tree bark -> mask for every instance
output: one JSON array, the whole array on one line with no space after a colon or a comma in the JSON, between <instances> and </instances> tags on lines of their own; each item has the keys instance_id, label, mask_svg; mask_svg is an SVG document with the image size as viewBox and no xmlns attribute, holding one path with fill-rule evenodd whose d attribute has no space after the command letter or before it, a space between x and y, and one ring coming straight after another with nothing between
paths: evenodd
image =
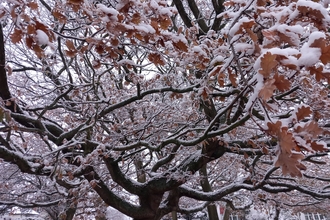
<instances>
[{"instance_id":1,"label":"tree bark","mask_svg":"<svg viewBox=\"0 0 330 220\"><path fill-rule=\"evenodd\" d=\"M280 209L277 205L275 208L275 213L274 220L279 220L280 210Z\"/></svg>"},{"instance_id":2,"label":"tree bark","mask_svg":"<svg viewBox=\"0 0 330 220\"><path fill-rule=\"evenodd\" d=\"M172 220L177 220L178 219L177 216L177 212L176 211L172 211L171 216L172 216Z\"/></svg>"},{"instance_id":3,"label":"tree bark","mask_svg":"<svg viewBox=\"0 0 330 220\"><path fill-rule=\"evenodd\" d=\"M223 220L229 220L230 219L231 209L229 205L228 204L227 202L224 214Z\"/></svg>"},{"instance_id":4,"label":"tree bark","mask_svg":"<svg viewBox=\"0 0 330 220\"><path fill-rule=\"evenodd\" d=\"M206 165L204 165L200 170L199 172L201 177L201 185L204 192L211 192L212 190L212 188L209 182L208 177ZM209 219L210 220L219 220L218 214L217 213L217 209L215 204L212 204L208 206L207 207Z\"/></svg>"}]
</instances>

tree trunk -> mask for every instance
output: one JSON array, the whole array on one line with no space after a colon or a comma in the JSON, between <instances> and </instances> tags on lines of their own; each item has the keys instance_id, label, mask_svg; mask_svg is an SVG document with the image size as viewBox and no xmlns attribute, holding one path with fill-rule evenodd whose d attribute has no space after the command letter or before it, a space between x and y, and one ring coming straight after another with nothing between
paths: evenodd
<instances>
[{"instance_id":1,"label":"tree trunk","mask_svg":"<svg viewBox=\"0 0 330 220\"><path fill-rule=\"evenodd\" d=\"M230 218L231 210L228 204L226 204L226 206L224 214L223 220L229 220Z\"/></svg>"},{"instance_id":2,"label":"tree trunk","mask_svg":"<svg viewBox=\"0 0 330 220\"><path fill-rule=\"evenodd\" d=\"M199 172L201 177L201 185L204 192L211 192L212 190L212 188L208 180L206 165L204 165L200 170ZM219 219L216 206L215 204L212 204L208 206L207 207L208 212L209 220L219 220Z\"/></svg>"},{"instance_id":3,"label":"tree trunk","mask_svg":"<svg viewBox=\"0 0 330 220\"><path fill-rule=\"evenodd\" d=\"M139 157L135 158L134 163L136 169L137 181L141 183L147 182L146 181L146 175L144 170L143 169L143 162L141 156L142 156L141 153L137 155Z\"/></svg>"},{"instance_id":4,"label":"tree trunk","mask_svg":"<svg viewBox=\"0 0 330 220\"><path fill-rule=\"evenodd\" d=\"M178 219L177 216L177 212L175 211L173 211L171 212L172 220L177 220Z\"/></svg>"},{"instance_id":5,"label":"tree trunk","mask_svg":"<svg viewBox=\"0 0 330 220\"><path fill-rule=\"evenodd\" d=\"M274 220L279 220L280 210L280 209L277 205L275 208L275 213Z\"/></svg>"},{"instance_id":6,"label":"tree trunk","mask_svg":"<svg viewBox=\"0 0 330 220\"><path fill-rule=\"evenodd\" d=\"M65 215L65 220L72 220L74 216L76 211L76 207L70 207L65 211L66 217Z\"/></svg>"}]
</instances>

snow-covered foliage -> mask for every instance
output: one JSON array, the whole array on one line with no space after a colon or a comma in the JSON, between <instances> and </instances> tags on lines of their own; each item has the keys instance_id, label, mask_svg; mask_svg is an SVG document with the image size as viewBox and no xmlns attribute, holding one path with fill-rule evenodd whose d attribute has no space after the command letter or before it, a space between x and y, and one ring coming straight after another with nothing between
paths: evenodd
<instances>
[{"instance_id":1,"label":"snow-covered foliage","mask_svg":"<svg viewBox=\"0 0 330 220\"><path fill-rule=\"evenodd\" d=\"M0 3L0 164L6 171L0 178L0 205L45 209L56 219L90 218L103 219L110 215L109 206L136 220L159 219L166 215L184 214L201 211L208 206L209 216L215 203L221 201L232 209L244 209L252 206L262 209L265 204L276 208L309 206L316 204L326 205L330 196L328 170L330 101L329 96L330 64L330 19L327 1L247 0L208 1L196 0L187 1L83 0L51 1L23 0L8 0Z\"/></svg>"}]
</instances>

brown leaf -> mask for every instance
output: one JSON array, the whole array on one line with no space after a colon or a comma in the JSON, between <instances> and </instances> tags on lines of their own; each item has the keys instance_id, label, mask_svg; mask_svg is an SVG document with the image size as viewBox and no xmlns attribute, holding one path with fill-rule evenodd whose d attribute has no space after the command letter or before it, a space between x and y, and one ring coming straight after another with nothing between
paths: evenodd
<instances>
[{"instance_id":1,"label":"brown leaf","mask_svg":"<svg viewBox=\"0 0 330 220\"><path fill-rule=\"evenodd\" d=\"M33 48L32 48L36 54L38 58L42 58L44 54L42 48L38 45L33 45Z\"/></svg>"},{"instance_id":2,"label":"brown leaf","mask_svg":"<svg viewBox=\"0 0 330 220\"><path fill-rule=\"evenodd\" d=\"M225 74L223 73L219 73L221 74L218 74L217 80L220 86L223 87L224 87L225 81Z\"/></svg>"},{"instance_id":3,"label":"brown leaf","mask_svg":"<svg viewBox=\"0 0 330 220\"><path fill-rule=\"evenodd\" d=\"M115 38L111 38L110 43L111 41L111 45L116 47L117 46L119 45L119 41L118 38L113 37Z\"/></svg>"},{"instance_id":4,"label":"brown leaf","mask_svg":"<svg viewBox=\"0 0 330 220\"><path fill-rule=\"evenodd\" d=\"M0 8L0 19L4 17L6 15L6 11L5 10L1 10Z\"/></svg>"},{"instance_id":5,"label":"brown leaf","mask_svg":"<svg viewBox=\"0 0 330 220\"><path fill-rule=\"evenodd\" d=\"M25 14L22 14L21 17L25 22L30 23L31 19L29 15Z\"/></svg>"},{"instance_id":6,"label":"brown leaf","mask_svg":"<svg viewBox=\"0 0 330 220\"><path fill-rule=\"evenodd\" d=\"M293 135L285 130L286 129L282 129L278 136L279 140L279 144L281 149L281 152L288 154L290 154L292 153L292 149L297 145L293 142Z\"/></svg>"},{"instance_id":7,"label":"brown leaf","mask_svg":"<svg viewBox=\"0 0 330 220\"><path fill-rule=\"evenodd\" d=\"M12 68L8 65L6 65L7 74L8 76L12 75Z\"/></svg>"},{"instance_id":8,"label":"brown leaf","mask_svg":"<svg viewBox=\"0 0 330 220\"><path fill-rule=\"evenodd\" d=\"M67 22L67 20L66 16L57 10L53 10L52 13L52 14L54 17L55 18L61 23L63 24Z\"/></svg>"},{"instance_id":9,"label":"brown leaf","mask_svg":"<svg viewBox=\"0 0 330 220\"><path fill-rule=\"evenodd\" d=\"M136 24L140 24L141 20L141 16L140 13L134 13L132 17L132 21L131 19L132 23Z\"/></svg>"},{"instance_id":10,"label":"brown leaf","mask_svg":"<svg viewBox=\"0 0 330 220\"><path fill-rule=\"evenodd\" d=\"M31 8L31 10L37 10L38 8L38 3L36 2L30 2L26 4L28 5L27 6Z\"/></svg>"},{"instance_id":11,"label":"brown leaf","mask_svg":"<svg viewBox=\"0 0 330 220\"><path fill-rule=\"evenodd\" d=\"M270 79L268 80L264 83L264 84L263 88L259 91L259 97L260 97L264 100L266 101L273 96L274 91L276 88L275 84L274 86L275 79Z\"/></svg>"},{"instance_id":12,"label":"brown leaf","mask_svg":"<svg viewBox=\"0 0 330 220\"><path fill-rule=\"evenodd\" d=\"M327 79L329 83L330 79L330 76L328 72L324 72L323 70L324 70L322 66L317 67L317 68L313 66L312 67L308 67L307 70L313 75L315 75L315 78L318 82L322 80L323 79ZM329 55L330 57L330 52ZM330 62L330 59L329 60Z\"/></svg>"},{"instance_id":13,"label":"brown leaf","mask_svg":"<svg viewBox=\"0 0 330 220\"><path fill-rule=\"evenodd\" d=\"M66 41L66 46L67 46L69 50L76 50L75 46L74 45L73 41L67 40Z\"/></svg>"},{"instance_id":14,"label":"brown leaf","mask_svg":"<svg viewBox=\"0 0 330 220\"><path fill-rule=\"evenodd\" d=\"M237 87L238 86L236 80L236 74L232 73L231 69L229 67L228 69L228 73L230 82L232 83L233 87Z\"/></svg>"},{"instance_id":15,"label":"brown leaf","mask_svg":"<svg viewBox=\"0 0 330 220\"><path fill-rule=\"evenodd\" d=\"M299 126L295 129L297 133L301 133L305 134L305 138L311 137L316 138L320 135L323 134L324 130L318 126L317 122L313 121L309 121L311 122L305 123L303 127Z\"/></svg>"},{"instance_id":16,"label":"brown leaf","mask_svg":"<svg viewBox=\"0 0 330 220\"><path fill-rule=\"evenodd\" d=\"M12 33L10 37L12 42L16 44L17 43L19 43L22 39L23 34L22 30L15 28L13 33Z\"/></svg>"},{"instance_id":17,"label":"brown leaf","mask_svg":"<svg viewBox=\"0 0 330 220\"><path fill-rule=\"evenodd\" d=\"M275 81L274 84L279 91L283 92L290 89L291 85L290 81L286 79L283 75L280 75L276 73L274 77Z\"/></svg>"},{"instance_id":18,"label":"brown leaf","mask_svg":"<svg viewBox=\"0 0 330 220\"><path fill-rule=\"evenodd\" d=\"M265 6L268 1L266 0L257 0L256 2L257 6L262 7L260 6Z\"/></svg>"},{"instance_id":19,"label":"brown leaf","mask_svg":"<svg viewBox=\"0 0 330 220\"><path fill-rule=\"evenodd\" d=\"M297 177L295 176L301 177L302 175L300 170L305 170L306 168L302 163L301 165L300 160L304 159L304 155L303 155L300 153L291 153L293 154L280 153L275 163L276 168L277 167L281 167L283 175L287 175L288 174L292 176L293 177Z\"/></svg>"},{"instance_id":20,"label":"brown leaf","mask_svg":"<svg viewBox=\"0 0 330 220\"><path fill-rule=\"evenodd\" d=\"M284 33L277 31L277 34L280 39L280 41L288 44L294 46L298 46L293 40L293 39L292 35L296 35L296 38L299 38L299 35L290 31L289 29L286 29ZM290 34L290 36L286 35L289 34Z\"/></svg>"},{"instance_id":21,"label":"brown leaf","mask_svg":"<svg viewBox=\"0 0 330 220\"><path fill-rule=\"evenodd\" d=\"M32 35L36 33L36 27L34 25L30 24L27 26L27 34Z\"/></svg>"},{"instance_id":22,"label":"brown leaf","mask_svg":"<svg viewBox=\"0 0 330 220\"><path fill-rule=\"evenodd\" d=\"M269 151L264 145L261 149L262 153L264 154L268 154L269 152Z\"/></svg>"},{"instance_id":23,"label":"brown leaf","mask_svg":"<svg viewBox=\"0 0 330 220\"><path fill-rule=\"evenodd\" d=\"M179 40L178 42L173 42L173 44L176 48L185 52L188 52L188 48L186 44L183 42Z\"/></svg>"},{"instance_id":24,"label":"brown leaf","mask_svg":"<svg viewBox=\"0 0 330 220\"><path fill-rule=\"evenodd\" d=\"M67 56L72 58L75 57L77 55L77 51L67 50L65 50L66 57Z\"/></svg>"},{"instance_id":25,"label":"brown leaf","mask_svg":"<svg viewBox=\"0 0 330 220\"><path fill-rule=\"evenodd\" d=\"M167 16L163 17L159 20L160 29L161 27L163 30L167 30L168 28L172 23L171 19Z\"/></svg>"},{"instance_id":26,"label":"brown leaf","mask_svg":"<svg viewBox=\"0 0 330 220\"><path fill-rule=\"evenodd\" d=\"M262 33L265 38L272 41L277 41L277 31L273 30L262 30Z\"/></svg>"},{"instance_id":27,"label":"brown leaf","mask_svg":"<svg viewBox=\"0 0 330 220\"><path fill-rule=\"evenodd\" d=\"M261 73L265 78L269 77L272 71L272 69L276 67L278 63L276 60L277 55L269 52L268 52L262 56L260 63L261 69L259 71L260 75Z\"/></svg>"},{"instance_id":28,"label":"brown leaf","mask_svg":"<svg viewBox=\"0 0 330 220\"><path fill-rule=\"evenodd\" d=\"M47 26L40 22L36 21L35 22L35 28L38 29L39 29L46 33L49 38L50 42L53 42L55 40L55 36L53 32L49 30L49 28Z\"/></svg>"},{"instance_id":29,"label":"brown leaf","mask_svg":"<svg viewBox=\"0 0 330 220\"><path fill-rule=\"evenodd\" d=\"M317 40L316 38L312 44L310 44L310 47L313 47L322 48L326 47L326 42L324 38L318 38Z\"/></svg>"},{"instance_id":30,"label":"brown leaf","mask_svg":"<svg viewBox=\"0 0 330 220\"><path fill-rule=\"evenodd\" d=\"M103 45L101 44L95 46L95 51L99 54L103 54L105 50L104 49Z\"/></svg>"},{"instance_id":31,"label":"brown leaf","mask_svg":"<svg viewBox=\"0 0 330 220\"><path fill-rule=\"evenodd\" d=\"M303 120L305 118L310 116L311 113L312 115L312 111L310 107L308 107L302 106L298 108L296 113L297 121Z\"/></svg>"},{"instance_id":32,"label":"brown leaf","mask_svg":"<svg viewBox=\"0 0 330 220\"><path fill-rule=\"evenodd\" d=\"M322 54L320 58L320 59L324 65L325 64L326 64L330 62L330 44L329 46L323 47L321 48Z\"/></svg>"},{"instance_id":33,"label":"brown leaf","mask_svg":"<svg viewBox=\"0 0 330 220\"><path fill-rule=\"evenodd\" d=\"M311 17L320 21L321 22L323 21L324 17L321 11L307 6L301 6L301 5L297 7L297 9L302 15L307 16L310 18L311 18Z\"/></svg>"},{"instance_id":34,"label":"brown leaf","mask_svg":"<svg viewBox=\"0 0 330 220\"><path fill-rule=\"evenodd\" d=\"M323 152L321 151L326 151L329 149L325 147L324 144L317 143L316 141L315 141L311 143L311 148L316 151Z\"/></svg>"},{"instance_id":35,"label":"brown leaf","mask_svg":"<svg viewBox=\"0 0 330 220\"><path fill-rule=\"evenodd\" d=\"M246 31L254 43L257 44L258 42L258 38L256 34L250 29L246 29Z\"/></svg>"},{"instance_id":36,"label":"brown leaf","mask_svg":"<svg viewBox=\"0 0 330 220\"><path fill-rule=\"evenodd\" d=\"M165 62L162 58L160 54L156 53L151 53L148 55L148 59L153 63L156 65L163 65L161 66L165 65Z\"/></svg>"},{"instance_id":37,"label":"brown leaf","mask_svg":"<svg viewBox=\"0 0 330 220\"><path fill-rule=\"evenodd\" d=\"M281 121L278 121L275 123L268 122L267 125L268 129L268 133L272 135L278 135L280 131L282 125Z\"/></svg>"},{"instance_id":38,"label":"brown leaf","mask_svg":"<svg viewBox=\"0 0 330 220\"><path fill-rule=\"evenodd\" d=\"M68 3L74 5L79 5L83 3L85 1L83 0L68 0Z\"/></svg>"}]
</instances>

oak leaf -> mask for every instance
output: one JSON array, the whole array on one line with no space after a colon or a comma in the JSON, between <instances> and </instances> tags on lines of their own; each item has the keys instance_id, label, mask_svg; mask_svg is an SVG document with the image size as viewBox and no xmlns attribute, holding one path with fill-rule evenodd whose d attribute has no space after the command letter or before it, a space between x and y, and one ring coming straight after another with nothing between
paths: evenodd
<instances>
[{"instance_id":1,"label":"oak leaf","mask_svg":"<svg viewBox=\"0 0 330 220\"><path fill-rule=\"evenodd\" d=\"M315 75L315 78L318 82L322 80L322 79L326 79L328 82L329 84L330 80L330 76L329 72L324 72L324 70L322 66L317 67L317 68L313 66L309 67L306 69L313 75ZM330 54L329 55L330 57Z\"/></svg>"},{"instance_id":2,"label":"oak leaf","mask_svg":"<svg viewBox=\"0 0 330 220\"><path fill-rule=\"evenodd\" d=\"M288 153L286 154L291 154L292 150L295 146L296 145L293 140L293 136L292 133L286 131L286 129L282 129L281 132L279 132L278 136L280 148L281 148L281 152Z\"/></svg>"},{"instance_id":3,"label":"oak leaf","mask_svg":"<svg viewBox=\"0 0 330 220\"><path fill-rule=\"evenodd\" d=\"M274 135L275 135L279 134L282 124L282 122L280 121L278 121L275 123L268 122L267 124L268 130L267 130L269 134Z\"/></svg>"},{"instance_id":4,"label":"oak leaf","mask_svg":"<svg viewBox=\"0 0 330 220\"><path fill-rule=\"evenodd\" d=\"M272 41L277 41L278 39L277 35L277 31L273 30L262 30L262 33L265 38Z\"/></svg>"},{"instance_id":5,"label":"oak leaf","mask_svg":"<svg viewBox=\"0 0 330 220\"><path fill-rule=\"evenodd\" d=\"M131 19L132 23L136 24L140 24L141 20L141 16L140 13L134 13L132 17L132 21Z\"/></svg>"},{"instance_id":6,"label":"oak leaf","mask_svg":"<svg viewBox=\"0 0 330 220\"><path fill-rule=\"evenodd\" d=\"M30 24L28 25L26 31L27 29L27 34L32 35L36 33L36 27L34 25Z\"/></svg>"},{"instance_id":7,"label":"oak leaf","mask_svg":"<svg viewBox=\"0 0 330 220\"><path fill-rule=\"evenodd\" d=\"M278 63L276 60L277 55L269 52L268 52L264 54L262 58L261 56L260 63L261 69L259 71L260 74L267 78L268 77L269 77L272 71L272 69L276 67Z\"/></svg>"},{"instance_id":8,"label":"oak leaf","mask_svg":"<svg viewBox=\"0 0 330 220\"><path fill-rule=\"evenodd\" d=\"M179 40L178 42L173 42L173 44L176 48L185 52L188 52L188 46L183 42Z\"/></svg>"},{"instance_id":9,"label":"oak leaf","mask_svg":"<svg viewBox=\"0 0 330 220\"><path fill-rule=\"evenodd\" d=\"M305 118L310 116L311 113L312 115L312 111L310 107L309 106L305 107L307 106L302 106L298 108L296 113L297 121L303 120Z\"/></svg>"},{"instance_id":10,"label":"oak leaf","mask_svg":"<svg viewBox=\"0 0 330 220\"><path fill-rule=\"evenodd\" d=\"M65 15L61 13L57 10L53 10L52 13L52 14L54 17L55 18L61 23L63 24L66 23L67 19Z\"/></svg>"},{"instance_id":11,"label":"oak leaf","mask_svg":"<svg viewBox=\"0 0 330 220\"><path fill-rule=\"evenodd\" d=\"M148 58L150 61L156 65L163 65L161 66L165 65L165 62L162 58L160 54L154 53L150 53L148 56Z\"/></svg>"},{"instance_id":12,"label":"oak leaf","mask_svg":"<svg viewBox=\"0 0 330 220\"><path fill-rule=\"evenodd\" d=\"M321 62L324 64L326 64L330 62L330 45L323 47L321 49L322 54L320 58Z\"/></svg>"},{"instance_id":13,"label":"oak leaf","mask_svg":"<svg viewBox=\"0 0 330 220\"><path fill-rule=\"evenodd\" d=\"M264 100L266 101L267 100L273 96L274 91L276 88L275 84L274 86L275 79L271 79L267 80L264 84L263 88L259 91L259 97L260 97Z\"/></svg>"},{"instance_id":14,"label":"oak leaf","mask_svg":"<svg viewBox=\"0 0 330 220\"><path fill-rule=\"evenodd\" d=\"M324 18L324 17L321 11L307 6L301 6L301 5L297 7L297 9L302 15L307 16L307 14L309 18L311 17L316 19L322 23L322 22Z\"/></svg>"},{"instance_id":15,"label":"oak leaf","mask_svg":"<svg viewBox=\"0 0 330 220\"><path fill-rule=\"evenodd\" d=\"M303 126L299 126L295 129L297 133L304 133L306 138L308 137L317 138L319 134L320 135L323 134L324 130L321 128L319 126L316 121L311 121L307 123L306 122Z\"/></svg>"},{"instance_id":16,"label":"oak leaf","mask_svg":"<svg viewBox=\"0 0 330 220\"><path fill-rule=\"evenodd\" d=\"M301 170L306 170L306 168L302 163L301 165L300 160L304 159L304 155L303 155L300 153L294 153L290 154L280 153L278 156L276 161L275 164L276 167L281 167L283 175L287 175L288 174L292 176L293 177L297 177L295 176L302 177Z\"/></svg>"},{"instance_id":17,"label":"oak leaf","mask_svg":"<svg viewBox=\"0 0 330 220\"><path fill-rule=\"evenodd\" d=\"M167 16L163 17L159 20L159 22L160 28L164 30L167 30L168 28L172 23L171 19Z\"/></svg>"},{"instance_id":18,"label":"oak leaf","mask_svg":"<svg viewBox=\"0 0 330 220\"><path fill-rule=\"evenodd\" d=\"M31 7L31 10L37 10L38 8L38 3L36 2L31 2L27 3L27 5L30 9Z\"/></svg>"},{"instance_id":19,"label":"oak leaf","mask_svg":"<svg viewBox=\"0 0 330 220\"><path fill-rule=\"evenodd\" d=\"M324 38L319 38L317 39L316 39L313 41L314 42L310 44L310 47L324 48L326 46L326 42Z\"/></svg>"},{"instance_id":20,"label":"oak leaf","mask_svg":"<svg viewBox=\"0 0 330 220\"><path fill-rule=\"evenodd\" d=\"M66 46L67 46L69 50L76 50L76 49L73 42L69 40L66 40Z\"/></svg>"},{"instance_id":21,"label":"oak leaf","mask_svg":"<svg viewBox=\"0 0 330 220\"><path fill-rule=\"evenodd\" d=\"M238 86L236 80L236 74L232 73L232 71L229 67L228 69L228 73L230 82L232 83L233 87L237 87Z\"/></svg>"},{"instance_id":22,"label":"oak leaf","mask_svg":"<svg viewBox=\"0 0 330 220\"><path fill-rule=\"evenodd\" d=\"M85 1L83 0L68 0L68 3L74 5L79 5L83 3Z\"/></svg>"},{"instance_id":23,"label":"oak leaf","mask_svg":"<svg viewBox=\"0 0 330 220\"><path fill-rule=\"evenodd\" d=\"M290 81L286 79L283 75L275 74L274 78L275 80L274 84L279 91L283 92L290 89L291 85Z\"/></svg>"},{"instance_id":24,"label":"oak leaf","mask_svg":"<svg viewBox=\"0 0 330 220\"><path fill-rule=\"evenodd\" d=\"M217 80L220 86L223 87L225 83L225 74L224 73L220 73L217 78Z\"/></svg>"},{"instance_id":25,"label":"oak leaf","mask_svg":"<svg viewBox=\"0 0 330 220\"><path fill-rule=\"evenodd\" d=\"M34 41L32 37L28 36L27 36L25 40L25 42L28 48L33 49Z\"/></svg>"},{"instance_id":26,"label":"oak leaf","mask_svg":"<svg viewBox=\"0 0 330 220\"><path fill-rule=\"evenodd\" d=\"M23 34L22 30L15 28L13 33L12 33L10 37L12 42L16 44L17 43L19 43L22 39Z\"/></svg>"},{"instance_id":27,"label":"oak leaf","mask_svg":"<svg viewBox=\"0 0 330 220\"><path fill-rule=\"evenodd\" d=\"M311 148L316 151L320 152L325 151L326 151L329 149L326 147L327 146L323 144L315 141L314 140L311 144Z\"/></svg>"},{"instance_id":28,"label":"oak leaf","mask_svg":"<svg viewBox=\"0 0 330 220\"><path fill-rule=\"evenodd\" d=\"M277 34L280 39L280 41L288 44L294 46L298 46L296 42L294 40L292 36L289 36L286 34L295 35L297 36L295 37L299 39L299 37L296 33L292 32L291 33L289 29L286 29L284 33L283 33L279 31L277 31Z\"/></svg>"}]
</instances>

